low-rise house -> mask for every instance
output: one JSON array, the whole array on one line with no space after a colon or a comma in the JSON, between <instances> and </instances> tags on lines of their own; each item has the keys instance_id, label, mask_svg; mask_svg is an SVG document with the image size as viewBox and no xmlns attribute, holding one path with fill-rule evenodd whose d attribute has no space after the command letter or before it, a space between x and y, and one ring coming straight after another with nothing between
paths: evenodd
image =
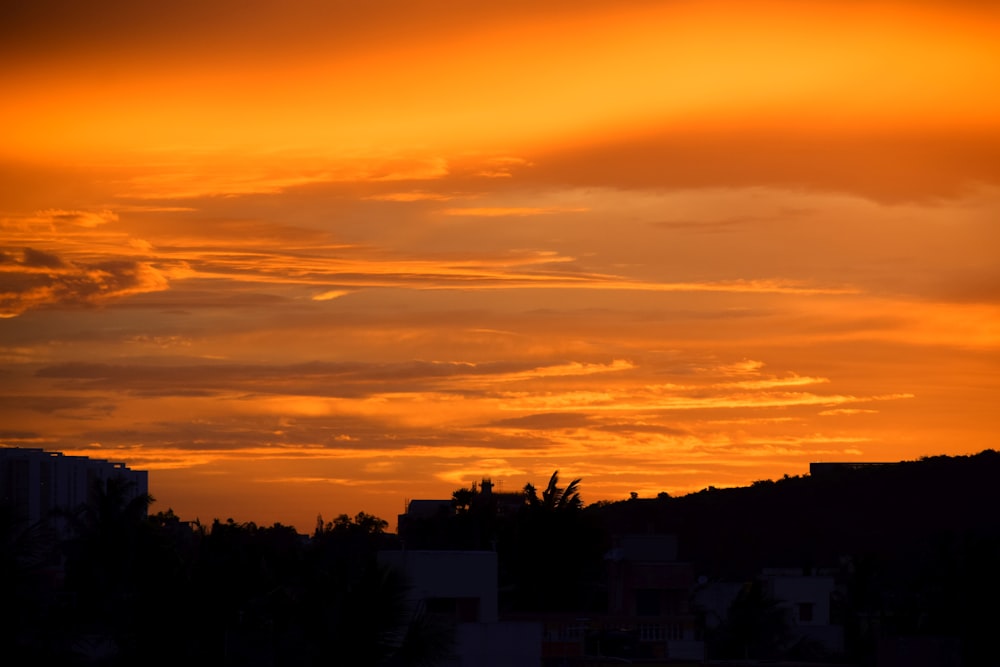
<instances>
[{"instance_id":1,"label":"low-rise house","mask_svg":"<svg viewBox=\"0 0 1000 667\"><path fill-rule=\"evenodd\" d=\"M504 667L514 665L529 667L541 665L541 624L528 621L502 621L498 620L497 553L492 551L446 551L401 550L379 552L378 561L402 571L409 583L408 602L413 611L421 610L438 621L453 625L455 632L455 644L452 657L443 667Z\"/></svg>"},{"instance_id":2,"label":"low-rise house","mask_svg":"<svg viewBox=\"0 0 1000 667\"><path fill-rule=\"evenodd\" d=\"M620 641L630 643L630 650L621 650L638 658L664 660L701 660L704 656L704 644L697 636L697 615L689 602L696 583L693 565L678 561L677 538L672 535L628 535L619 538L608 556L608 614L600 621L610 642ZM612 646L601 648L601 654L614 655Z\"/></svg>"},{"instance_id":3,"label":"low-rise house","mask_svg":"<svg viewBox=\"0 0 1000 667\"><path fill-rule=\"evenodd\" d=\"M844 651L844 635L843 626L832 623L831 610L831 601L836 589L836 581L833 573L824 571L808 572L798 569L765 568L761 574L761 579L765 585L767 593L785 610L789 629L793 641L815 642L828 653L839 654Z\"/></svg>"}]
</instances>

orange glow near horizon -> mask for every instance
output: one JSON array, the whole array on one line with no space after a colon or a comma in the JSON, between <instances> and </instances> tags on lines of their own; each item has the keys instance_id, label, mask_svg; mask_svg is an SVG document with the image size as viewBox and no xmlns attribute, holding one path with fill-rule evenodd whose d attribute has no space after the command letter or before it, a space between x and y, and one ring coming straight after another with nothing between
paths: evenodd
<instances>
[{"instance_id":1,"label":"orange glow near horizon","mask_svg":"<svg viewBox=\"0 0 1000 667\"><path fill-rule=\"evenodd\" d=\"M0 108L5 137L0 150L0 446L27 446L111 459L148 471L157 506L187 518L280 521L308 531L316 516L369 511L392 521L406 498L441 497L486 475L516 490L553 472L581 478L586 501L687 492L804 472L816 460L896 460L996 447L1000 380L1000 11L980 2L810 2L710 0L686 3L520 0L500 5L396 1L378 6L304 0L266 7L181 2L164 11L117 0L99 0L83 9L28 6L0 28L0 84L13 102Z\"/></svg>"}]
</instances>

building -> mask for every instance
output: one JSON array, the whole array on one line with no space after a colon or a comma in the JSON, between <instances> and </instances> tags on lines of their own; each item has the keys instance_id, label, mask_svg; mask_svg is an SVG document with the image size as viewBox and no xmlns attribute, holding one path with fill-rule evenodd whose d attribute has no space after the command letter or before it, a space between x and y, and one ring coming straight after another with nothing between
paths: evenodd
<instances>
[{"instance_id":1,"label":"building","mask_svg":"<svg viewBox=\"0 0 1000 667\"><path fill-rule=\"evenodd\" d=\"M838 588L837 580L834 571L806 570L799 568L765 568L754 578L760 585L765 599L774 603L780 611L783 625L787 632L780 647L784 650L797 646L801 649L832 656L842 655L845 648L844 627L836 621L833 607ZM749 591L753 582L707 581L699 585L694 596L694 603L702 613L704 626L708 630L718 630L729 617L730 611L741 592Z\"/></svg>"},{"instance_id":2,"label":"building","mask_svg":"<svg viewBox=\"0 0 1000 667\"><path fill-rule=\"evenodd\" d=\"M836 581L833 572L805 572L801 569L765 568L760 577L769 596L777 601L784 610L793 641L813 641L830 654L841 654L844 649L844 633L842 625L833 623L831 613L831 601L836 591Z\"/></svg>"},{"instance_id":3,"label":"building","mask_svg":"<svg viewBox=\"0 0 1000 667\"><path fill-rule=\"evenodd\" d=\"M704 643L696 637L697 616L689 601L696 583L693 565L678 561L677 538L672 535L627 535L618 539L614 549L608 555L609 576L608 585L608 617L602 620L606 631L615 629L619 638L630 645L623 656L649 660L700 660L704 658ZM604 647L601 654L615 655Z\"/></svg>"},{"instance_id":4,"label":"building","mask_svg":"<svg viewBox=\"0 0 1000 667\"><path fill-rule=\"evenodd\" d=\"M499 621L498 617L497 554L492 551L444 551L400 550L378 552L379 562L401 571L409 583L408 603L413 611L419 610L455 627L455 644L451 660L442 664L448 667L507 667L511 665L530 667L541 663L541 628L539 623Z\"/></svg>"},{"instance_id":5,"label":"building","mask_svg":"<svg viewBox=\"0 0 1000 667\"><path fill-rule=\"evenodd\" d=\"M960 667L963 663L961 642L958 638L943 636L912 636L884 638L878 640L875 663L877 667Z\"/></svg>"},{"instance_id":6,"label":"building","mask_svg":"<svg viewBox=\"0 0 1000 667\"><path fill-rule=\"evenodd\" d=\"M607 599L607 609L557 613L521 613L518 618L536 620L542 623L542 655L544 664L556 666L585 666L634 662L648 664L701 664L705 656L704 642L698 637L697 614L690 602L696 582L692 564L678 560L677 540L674 535L627 535L616 538L613 548L605 555Z\"/></svg>"},{"instance_id":7,"label":"building","mask_svg":"<svg viewBox=\"0 0 1000 667\"><path fill-rule=\"evenodd\" d=\"M470 488L458 490L452 499L420 499L406 500L405 513L397 515L397 532L404 541L418 533L430 523L460 514L470 514L500 518L512 516L525 505L525 495L521 492L506 493L494 491L494 485L491 479L485 478L478 484L473 482Z\"/></svg>"},{"instance_id":8,"label":"building","mask_svg":"<svg viewBox=\"0 0 1000 667\"><path fill-rule=\"evenodd\" d=\"M870 469L892 467L902 465L897 462L810 462L810 476L815 477L827 477L845 473Z\"/></svg>"},{"instance_id":9,"label":"building","mask_svg":"<svg viewBox=\"0 0 1000 667\"><path fill-rule=\"evenodd\" d=\"M78 456L68 456L39 449L0 447L0 504L10 509L16 524L34 525L46 522L59 533L66 529L64 522L57 517L57 512L69 512L92 500L96 484L118 476L130 483L129 499L148 493L148 471L131 470L123 463Z\"/></svg>"}]
</instances>

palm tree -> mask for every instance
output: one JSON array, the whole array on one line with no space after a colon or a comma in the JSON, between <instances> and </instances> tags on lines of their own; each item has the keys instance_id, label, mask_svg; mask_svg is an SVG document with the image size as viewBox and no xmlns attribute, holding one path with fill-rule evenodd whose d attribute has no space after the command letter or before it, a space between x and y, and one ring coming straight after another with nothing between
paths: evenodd
<instances>
[{"instance_id":1,"label":"palm tree","mask_svg":"<svg viewBox=\"0 0 1000 667\"><path fill-rule=\"evenodd\" d=\"M140 533L145 525L149 506L155 501L149 493L134 494L135 484L121 476L95 481L90 499L72 512L62 512L75 536L70 546L87 557L99 561L90 564L102 571L97 573L116 581L126 574L121 568L130 565Z\"/></svg>"},{"instance_id":2,"label":"palm tree","mask_svg":"<svg viewBox=\"0 0 1000 667\"><path fill-rule=\"evenodd\" d=\"M519 512L508 534L509 540L501 554L504 559L505 604L517 611L561 611L586 608L590 604L595 573L600 571L603 562L600 558L600 541L588 516L580 509L584 506L579 491L581 479L577 478L564 487L560 486L559 470L555 470L541 494L530 482L524 486L525 511Z\"/></svg>"},{"instance_id":3,"label":"palm tree","mask_svg":"<svg viewBox=\"0 0 1000 667\"><path fill-rule=\"evenodd\" d=\"M788 637L788 623L785 611L777 600L767 592L760 581L754 581L746 584L731 604L727 615L717 632L716 643L723 657L747 659L766 659L776 657Z\"/></svg>"},{"instance_id":4,"label":"palm tree","mask_svg":"<svg viewBox=\"0 0 1000 667\"><path fill-rule=\"evenodd\" d=\"M452 495L452 505L455 509L457 513L465 513L469 511L477 494L476 486L474 482L471 488L461 488L454 491Z\"/></svg>"},{"instance_id":5,"label":"palm tree","mask_svg":"<svg viewBox=\"0 0 1000 667\"><path fill-rule=\"evenodd\" d=\"M584 505L579 493L581 478L573 479L565 489L558 487L558 470L555 470L550 478L546 488L542 493L541 499L539 499L536 488L531 483L527 483L524 488L524 492L527 504L532 507L547 510L580 509Z\"/></svg>"},{"instance_id":6,"label":"palm tree","mask_svg":"<svg viewBox=\"0 0 1000 667\"><path fill-rule=\"evenodd\" d=\"M154 500L148 493L135 493L135 484L122 476L94 481L90 499L74 511L57 513L67 519L75 537L67 542L66 589L78 595L77 615L82 633L106 637L116 649L135 638L135 629L140 619L135 612L143 585L149 578L142 569L150 567L150 525L146 519L149 506Z\"/></svg>"}]
</instances>

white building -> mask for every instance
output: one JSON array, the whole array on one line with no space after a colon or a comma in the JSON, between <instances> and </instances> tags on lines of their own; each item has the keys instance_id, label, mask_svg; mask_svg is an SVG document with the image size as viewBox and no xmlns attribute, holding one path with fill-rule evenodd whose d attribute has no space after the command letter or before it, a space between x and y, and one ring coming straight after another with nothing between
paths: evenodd
<instances>
[{"instance_id":1,"label":"white building","mask_svg":"<svg viewBox=\"0 0 1000 667\"><path fill-rule=\"evenodd\" d=\"M757 578L767 597L775 601L783 612L789 634L787 648L802 640L817 645L835 656L844 652L844 627L836 623L831 612L831 602L836 590L836 579L832 573L821 571L804 572L801 568L764 568ZM705 628L712 630L719 628L726 620L733 603L749 582L713 582L701 581L694 594L694 605L702 611Z\"/></svg>"},{"instance_id":2,"label":"white building","mask_svg":"<svg viewBox=\"0 0 1000 667\"><path fill-rule=\"evenodd\" d=\"M48 520L57 531L62 529L62 521L51 521L53 511L71 511L92 499L95 482L103 482L114 477L122 477L131 483L129 499L148 493L148 471L131 470L123 463L77 456L67 456L57 452L50 452L39 449L0 447L0 504L10 508L15 522L33 525Z\"/></svg>"},{"instance_id":3,"label":"white building","mask_svg":"<svg viewBox=\"0 0 1000 667\"><path fill-rule=\"evenodd\" d=\"M769 595L785 609L791 631L796 638L811 640L820 644L831 653L841 653L844 649L843 626L832 624L831 613L831 599L836 587L835 576L823 572L805 573L800 569L765 568L760 576Z\"/></svg>"},{"instance_id":4,"label":"white building","mask_svg":"<svg viewBox=\"0 0 1000 667\"><path fill-rule=\"evenodd\" d=\"M435 551L401 550L378 552L379 561L403 572L411 587L407 598L414 609L421 605L425 611L454 624L456 641L451 662L442 663L448 667L507 667L514 665L529 667L541 665L541 624L534 622L498 622L497 555L494 551Z\"/></svg>"}]
</instances>

